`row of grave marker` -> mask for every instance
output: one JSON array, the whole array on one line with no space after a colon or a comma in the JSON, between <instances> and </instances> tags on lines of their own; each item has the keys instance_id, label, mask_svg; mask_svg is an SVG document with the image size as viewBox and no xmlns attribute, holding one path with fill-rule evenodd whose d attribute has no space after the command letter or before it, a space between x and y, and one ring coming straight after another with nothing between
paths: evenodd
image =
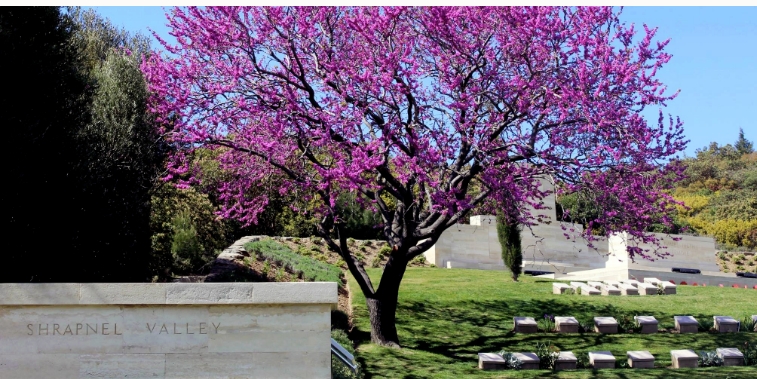
<instances>
[{"instance_id":1,"label":"row of grave marker","mask_svg":"<svg viewBox=\"0 0 757 379\"><path fill-rule=\"evenodd\" d=\"M692 350L671 350L672 368L698 368L698 355ZM628 366L632 368L654 368L655 357L648 351L627 351L626 355ZM610 351L596 351L588 353L589 365L596 369L610 369L615 368L616 358ZM496 353L479 353L479 369L488 370L498 370L505 369L507 364L503 357ZM744 362L744 355L738 348L717 348L716 353L723 361L723 366L741 366ZM577 357L571 351L561 351L555 362L555 370L577 369ZM534 353L529 352L523 353L518 352L513 354L522 364L521 369L539 369L540 361L539 357Z\"/></svg>"},{"instance_id":2,"label":"row of grave marker","mask_svg":"<svg viewBox=\"0 0 757 379\"><path fill-rule=\"evenodd\" d=\"M668 295L676 294L677 286L672 283L659 280L655 278L645 278L643 283L635 280L614 281L610 280L602 282L590 281L586 283L580 282L570 282L570 284L560 283L553 283L553 294L562 294L569 290L577 291L580 289L581 294L589 296L593 295L616 296L649 295L657 295L660 288L663 294Z\"/></svg>"},{"instance_id":3,"label":"row of grave marker","mask_svg":"<svg viewBox=\"0 0 757 379\"><path fill-rule=\"evenodd\" d=\"M714 328L721 333L730 333L739 331L741 322L729 316L713 316L714 324ZM579 333L579 324L575 317L569 316L555 316L554 321L557 333ZM680 333L697 333L699 329L699 322L692 316L674 316L675 329ZM618 321L613 317L594 317L594 327L596 333L611 334L618 333ZM526 334L538 332L538 325L536 321L533 317L514 317L514 332ZM652 334L658 332L658 320L653 316L634 316L634 320L640 325L642 334ZM757 323L757 315L753 315L752 318Z\"/></svg>"}]
</instances>

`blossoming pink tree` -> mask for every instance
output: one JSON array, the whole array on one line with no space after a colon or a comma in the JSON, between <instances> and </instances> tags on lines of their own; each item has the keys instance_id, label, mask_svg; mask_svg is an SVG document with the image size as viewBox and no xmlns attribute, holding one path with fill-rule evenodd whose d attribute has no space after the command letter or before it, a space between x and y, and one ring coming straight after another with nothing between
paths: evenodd
<instances>
[{"instance_id":1,"label":"blossoming pink tree","mask_svg":"<svg viewBox=\"0 0 757 379\"><path fill-rule=\"evenodd\" d=\"M663 51L667 42L653 42L655 30L646 29L636 41L634 26L625 26L611 8L332 8L207 8L173 9L170 22L177 45L162 44L171 55L154 54L142 65L152 94L151 107L163 121L172 120L171 139L180 148L170 167L174 173L187 173L185 151L200 147L221 148L220 163L232 176L219 190L225 203L223 214L252 224L268 202L265 195L250 197L251 190L272 173L286 178L279 191L308 195L319 202L320 234L344 260L367 300L374 343L395 346L399 343L395 323L399 287L409 261L433 246L443 231L462 220L472 208L486 202L515 211L519 223L532 224L538 220L539 200L547 195L539 190L537 178L547 176L566 184L562 191L591 191L601 212L597 220L608 232L625 231L637 241L656 242L646 230L654 222L670 223L666 215L676 203L665 192L682 175L678 166L663 164L685 146L680 121L649 123L639 113L649 105L661 108L672 98L654 75L671 57ZM362 205L381 213L383 235L393 248L377 288L348 248L335 200L343 192L355 193ZM636 249L631 252L648 258L654 254Z\"/></svg>"}]
</instances>

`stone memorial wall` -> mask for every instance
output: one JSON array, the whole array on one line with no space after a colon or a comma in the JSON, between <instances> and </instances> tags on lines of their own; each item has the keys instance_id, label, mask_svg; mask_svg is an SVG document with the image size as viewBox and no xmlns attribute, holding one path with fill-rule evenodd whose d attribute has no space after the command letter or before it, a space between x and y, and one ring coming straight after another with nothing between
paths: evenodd
<instances>
[{"instance_id":1,"label":"stone memorial wall","mask_svg":"<svg viewBox=\"0 0 757 379\"><path fill-rule=\"evenodd\" d=\"M524 229L521 233L523 260L523 270L553 271L557 276L576 273L588 278L628 278L629 270L669 270L674 267L693 268L701 270L703 274L720 274L715 255L716 249L714 239L707 237L681 236L678 242L667 235L655 234L665 247L661 251L667 251L671 255L651 261L638 258L631 262L627 253L628 239L624 233L607 238L600 238L590 247L580 235L583 230L580 224L561 223L556 219L554 194L543 199L543 205L549 209L531 210L532 214L543 214L543 223ZM495 215L477 215L470 218L470 225L455 225L445 231L434 246L424 254L427 261L440 267L449 268L469 268L491 270L505 270L496 230ZM541 190L553 191L551 184L546 180L540 180ZM655 248L650 245L639 246L649 252Z\"/></svg>"},{"instance_id":2,"label":"stone memorial wall","mask_svg":"<svg viewBox=\"0 0 757 379\"><path fill-rule=\"evenodd\" d=\"M49 284L6 284L0 284L0 379L147 378L330 378L330 311L337 305L337 283L205 283Z\"/></svg>"}]
</instances>

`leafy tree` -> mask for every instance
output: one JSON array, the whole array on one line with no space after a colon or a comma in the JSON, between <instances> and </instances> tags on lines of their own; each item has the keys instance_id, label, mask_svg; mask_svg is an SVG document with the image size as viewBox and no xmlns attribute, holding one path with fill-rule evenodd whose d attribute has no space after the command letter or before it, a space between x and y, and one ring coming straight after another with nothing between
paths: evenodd
<instances>
[{"instance_id":1,"label":"leafy tree","mask_svg":"<svg viewBox=\"0 0 757 379\"><path fill-rule=\"evenodd\" d=\"M130 52L148 52L149 44L144 36L134 37L115 27L92 11L83 12L77 8L3 8L3 63L8 75L32 78L28 86L20 86L16 94L5 93L3 105L7 107L9 127L26 134L18 137L10 150L14 160L24 161L12 175L18 191L9 203L19 204L10 209L10 234L18 236L18 246L13 246L12 261L37 256L46 265L25 265L11 274L10 280L69 281L131 281L147 279L150 244L150 194L155 184L167 151L146 108L147 91L139 65L141 58ZM50 246L28 243L39 240L50 241Z\"/></svg>"},{"instance_id":2,"label":"leafy tree","mask_svg":"<svg viewBox=\"0 0 757 379\"><path fill-rule=\"evenodd\" d=\"M502 251L502 256L505 266L511 273L513 281L518 282L518 277L521 273L521 267L523 259L520 232L517 222L513 222L500 211L497 216L496 223L498 239L500 243Z\"/></svg>"},{"instance_id":3,"label":"leafy tree","mask_svg":"<svg viewBox=\"0 0 757 379\"><path fill-rule=\"evenodd\" d=\"M646 29L642 39L634 39L634 30L621 23L611 8L338 8L207 8L175 9L169 22L178 45L163 44L172 56L154 54L142 65L151 91L151 107L161 123L173 116L176 128L170 140L178 148L170 166L175 173L187 173L186 151L202 146L220 146L226 148L217 160L232 175L220 185L224 216L255 224L269 202L265 191L250 192L273 174L282 177L278 193L301 192L302 202L318 201L314 213L319 234L341 255L366 298L371 322L371 340L381 345L398 346L395 316L399 289L407 264L435 244L442 232L464 218L472 208L487 201L499 208L516 208L520 225L532 225L542 208L538 177L551 176L565 183L566 192L591 190L598 208L597 221L608 233L625 230L636 240L655 242L646 230L653 222L670 223L665 213L676 205L668 192L681 175L680 165L659 165L686 147L680 122L661 120L650 126L640 114L646 106L662 106L675 97L659 92L663 87L654 73L671 58L663 51L667 42L653 43L655 29ZM341 194L356 193L356 203L381 215L380 232L392 248L377 288L348 247L343 212L337 204ZM638 248L630 253L650 257ZM526 204L538 210L532 215Z\"/></svg>"},{"instance_id":4,"label":"leafy tree","mask_svg":"<svg viewBox=\"0 0 757 379\"><path fill-rule=\"evenodd\" d=\"M188 274L193 273L213 259L229 243L232 226L218 218L215 213L217 209L207 195L192 187L181 190L168 182L166 185L157 188L151 199L150 228L151 232L152 256L150 260L150 275L161 281L178 274Z\"/></svg>"},{"instance_id":5,"label":"leafy tree","mask_svg":"<svg viewBox=\"0 0 757 379\"><path fill-rule=\"evenodd\" d=\"M11 142L2 150L7 163L5 189L0 196L4 209L2 230L7 237L0 281L46 281L69 279L86 271L87 254L81 254L77 224L85 215L80 210L78 202L81 197L75 186L77 180L71 163L76 161L74 137L80 125L88 122L89 81L80 68L77 54L71 43L75 25L54 7L1 7L0 12L0 70L7 84L0 95L0 118Z\"/></svg>"},{"instance_id":6,"label":"leafy tree","mask_svg":"<svg viewBox=\"0 0 757 379\"><path fill-rule=\"evenodd\" d=\"M750 154L754 151L753 147L753 143L745 138L743 129L741 127L739 131L739 136L737 142L735 143L735 147L738 153L742 155L745 154Z\"/></svg>"}]
</instances>

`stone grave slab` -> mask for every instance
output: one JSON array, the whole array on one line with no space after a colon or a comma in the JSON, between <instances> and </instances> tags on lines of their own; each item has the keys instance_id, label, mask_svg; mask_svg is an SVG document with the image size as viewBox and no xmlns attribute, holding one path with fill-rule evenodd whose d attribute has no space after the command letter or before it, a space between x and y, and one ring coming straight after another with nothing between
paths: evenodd
<instances>
[{"instance_id":1,"label":"stone grave slab","mask_svg":"<svg viewBox=\"0 0 757 379\"><path fill-rule=\"evenodd\" d=\"M621 295L626 296L634 296L639 295L639 293L638 289L630 284L626 283L621 283L619 286L620 292L621 290Z\"/></svg>"},{"instance_id":2,"label":"stone grave slab","mask_svg":"<svg viewBox=\"0 0 757 379\"><path fill-rule=\"evenodd\" d=\"M677 290L677 286L675 284L668 282L662 282L663 292L665 295L669 295L676 294Z\"/></svg>"},{"instance_id":3,"label":"stone grave slab","mask_svg":"<svg viewBox=\"0 0 757 379\"><path fill-rule=\"evenodd\" d=\"M514 317L514 331L517 333L537 333L538 329L537 323L533 317Z\"/></svg>"},{"instance_id":4,"label":"stone grave slab","mask_svg":"<svg viewBox=\"0 0 757 379\"><path fill-rule=\"evenodd\" d=\"M620 281L611 280L607 280L603 282L606 284L609 285L616 287L619 287L621 283Z\"/></svg>"},{"instance_id":5,"label":"stone grave slab","mask_svg":"<svg viewBox=\"0 0 757 379\"><path fill-rule=\"evenodd\" d=\"M522 362L521 369L529 369L538 370L539 368L540 360L536 354L531 352L521 353L517 352L512 354Z\"/></svg>"},{"instance_id":6,"label":"stone grave slab","mask_svg":"<svg viewBox=\"0 0 757 379\"><path fill-rule=\"evenodd\" d=\"M506 369L506 362L502 356L498 354L494 353L478 353L479 359L478 368L484 370L502 370Z\"/></svg>"},{"instance_id":7,"label":"stone grave slab","mask_svg":"<svg viewBox=\"0 0 757 379\"><path fill-rule=\"evenodd\" d=\"M638 291L640 295L657 295L658 291L657 287L651 284L645 283L639 283L637 286Z\"/></svg>"},{"instance_id":8,"label":"stone grave slab","mask_svg":"<svg viewBox=\"0 0 757 379\"><path fill-rule=\"evenodd\" d=\"M739 349L735 348L716 348L716 354L723 359L723 366L740 366L744 364L744 355Z\"/></svg>"},{"instance_id":9,"label":"stone grave slab","mask_svg":"<svg viewBox=\"0 0 757 379\"><path fill-rule=\"evenodd\" d=\"M697 368L699 356L692 350L672 350L671 352L672 368Z\"/></svg>"},{"instance_id":10,"label":"stone grave slab","mask_svg":"<svg viewBox=\"0 0 757 379\"><path fill-rule=\"evenodd\" d=\"M646 283L651 284L655 286L658 286L661 282L659 279L655 278L644 278L643 282Z\"/></svg>"},{"instance_id":11,"label":"stone grave slab","mask_svg":"<svg viewBox=\"0 0 757 379\"><path fill-rule=\"evenodd\" d=\"M613 334L618 333L618 324L616 319L612 317L594 317L594 326L595 332L605 334Z\"/></svg>"},{"instance_id":12,"label":"stone grave slab","mask_svg":"<svg viewBox=\"0 0 757 379\"><path fill-rule=\"evenodd\" d=\"M697 333L699 325L698 321L692 316L674 316L675 328L679 333Z\"/></svg>"},{"instance_id":13,"label":"stone grave slab","mask_svg":"<svg viewBox=\"0 0 757 379\"><path fill-rule=\"evenodd\" d=\"M603 283L595 281L589 281L588 280L587 285L598 290L601 290L603 286Z\"/></svg>"},{"instance_id":14,"label":"stone grave slab","mask_svg":"<svg viewBox=\"0 0 757 379\"><path fill-rule=\"evenodd\" d=\"M561 351L555 362L555 367L554 367L556 371L561 370L573 370L577 368L577 358L572 352L568 351Z\"/></svg>"},{"instance_id":15,"label":"stone grave slab","mask_svg":"<svg viewBox=\"0 0 757 379\"><path fill-rule=\"evenodd\" d=\"M590 365L596 369L611 369L615 368L616 359L610 351L598 351L594 352L588 352Z\"/></svg>"},{"instance_id":16,"label":"stone grave slab","mask_svg":"<svg viewBox=\"0 0 757 379\"><path fill-rule=\"evenodd\" d=\"M634 368L654 368L654 363L655 359L653 355L648 351L627 351L627 360L629 367Z\"/></svg>"},{"instance_id":17,"label":"stone grave slab","mask_svg":"<svg viewBox=\"0 0 757 379\"><path fill-rule=\"evenodd\" d=\"M658 332L658 320L653 316L634 316L634 320L639 324L641 328L640 333L645 334L653 334Z\"/></svg>"},{"instance_id":18,"label":"stone grave slab","mask_svg":"<svg viewBox=\"0 0 757 379\"><path fill-rule=\"evenodd\" d=\"M600 291L594 288L587 285L584 285L581 289L581 295L590 296L597 296L602 295Z\"/></svg>"},{"instance_id":19,"label":"stone grave slab","mask_svg":"<svg viewBox=\"0 0 757 379\"><path fill-rule=\"evenodd\" d=\"M713 316L715 329L720 333L734 333L739 331L740 322L729 316Z\"/></svg>"},{"instance_id":20,"label":"stone grave slab","mask_svg":"<svg viewBox=\"0 0 757 379\"><path fill-rule=\"evenodd\" d=\"M608 284L604 284L601 289L601 291L602 295L607 296L620 296L622 291L618 288L614 286Z\"/></svg>"},{"instance_id":21,"label":"stone grave slab","mask_svg":"<svg viewBox=\"0 0 757 379\"><path fill-rule=\"evenodd\" d=\"M638 288L638 285L641 283L636 280L631 279L627 280L621 281L627 284L629 284L636 288Z\"/></svg>"},{"instance_id":22,"label":"stone grave slab","mask_svg":"<svg viewBox=\"0 0 757 379\"><path fill-rule=\"evenodd\" d=\"M579 325L578 321L574 317L570 316L563 317L559 316L555 318L555 325L558 333L578 333Z\"/></svg>"},{"instance_id":23,"label":"stone grave slab","mask_svg":"<svg viewBox=\"0 0 757 379\"><path fill-rule=\"evenodd\" d=\"M554 283L552 284L553 290L553 294L562 294L567 290L571 289L572 287L564 283Z\"/></svg>"}]
</instances>

